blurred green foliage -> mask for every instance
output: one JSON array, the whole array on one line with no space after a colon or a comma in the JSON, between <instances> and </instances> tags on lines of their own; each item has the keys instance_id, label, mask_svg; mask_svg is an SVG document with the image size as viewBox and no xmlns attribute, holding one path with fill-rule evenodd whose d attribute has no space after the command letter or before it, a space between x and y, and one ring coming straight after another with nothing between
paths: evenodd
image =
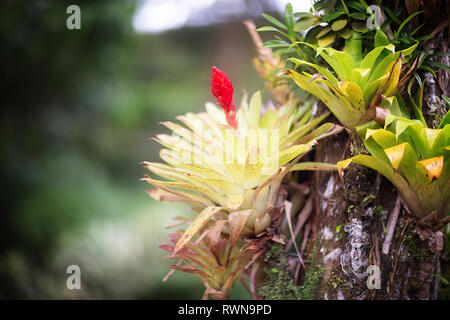
<instances>
[{"instance_id":1,"label":"blurred green foliage","mask_svg":"<svg viewBox=\"0 0 450 320\"><path fill-rule=\"evenodd\" d=\"M140 160L157 160L159 147L147 139L164 130L155 123L189 111L200 111L211 97L209 91L210 69L213 64L228 67L235 79L237 102L242 94L242 83L251 84L245 88L250 92L262 87L262 81L258 79L249 62L254 50L241 22L203 28L186 28L161 34L136 34L131 23L136 3L129 1L17 1L4 1L0 5L0 34L2 41L2 107L0 111L0 152L2 181L0 227L0 298L201 298L202 285L196 278L177 273L164 284L161 279L169 270L162 250L158 249L158 237L165 238L170 231L161 226L172 223L173 216L188 214L187 206L157 203L145 194L147 186L138 180L144 171L139 164ZM71 264L80 265L83 289L71 291L66 288L66 267ZM81 30L66 29L66 6L76 3L81 7ZM241 287L236 293L237 298L248 298ZM228 54L231 45L235 54Z\"/></svg>"}]
</instances>

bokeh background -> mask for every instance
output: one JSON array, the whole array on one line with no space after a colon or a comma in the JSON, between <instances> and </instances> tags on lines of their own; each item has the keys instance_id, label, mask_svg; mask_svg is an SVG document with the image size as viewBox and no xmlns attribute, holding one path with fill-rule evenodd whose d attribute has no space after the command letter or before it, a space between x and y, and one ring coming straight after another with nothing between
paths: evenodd
<instances>
[{"instance_id":1,"label":"bokeh background","mask_svg":"<svg viewBox=\"0 0 450 320\"><path fill-rule=\"evenodd\" d=\"M235 87L235 98L238 102L244 88L250 93L264 86L250 64L254 49L242 21L251 17L261 26L260 13L267 12L279 17L287 1L279 0L182 0L112 1L4 0L0 2L1 71L0 148L1 158L0 255L0 299L161 299L200 298L204 287L196 276L178 273L163 284L162 279L169 270L164 251L158 249L158 237L165 238L170 231L163 228L176 216L190 214L187 206L155 202L145 193L149 186L139 180L145 170L139 164L142 160L158 161L158 144L147 139L158 133L168 131L156 123L189 111L200 112L206 101L212 100L209 87L211 66L215 65L226 71L232 79ZM66 26L66 7L76 3L81 9L81 30L68 30ZM81 290L67 290L66 285L66 267L74 264L81 268ZM310 6L309 0L291 1L297 11ZM246 299L250 296L238 285L232 297Z\"/></svg>"}]
</instances>

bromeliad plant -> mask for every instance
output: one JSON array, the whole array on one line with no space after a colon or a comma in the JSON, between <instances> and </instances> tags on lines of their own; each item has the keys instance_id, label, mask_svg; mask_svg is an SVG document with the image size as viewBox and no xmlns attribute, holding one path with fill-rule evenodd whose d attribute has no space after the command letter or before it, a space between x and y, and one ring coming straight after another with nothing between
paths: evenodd
<instances>
[{"instance_id":1,"label":"bromeliad plant","mask_svg":"<svg viewBox=\"0 0 450 320\"><path fill-rule=\"evenodd\" d=\"M396 53L394 45L388 43L387 39L380 40L375 37L375 48L363 57L362 52L362 43L359 33L354 33L352 37L346 41L345 51L341 51L330 48L322 48L308 43L304 43L315 50L332 68L336 76L326 68L306 61L295 58L288 59L298 66L304 65L314 68L319 74L312 74L305 72L299 73L293 70L286 70L286 74L294 80L296 84L321 100L344 126L353 131L358 124L374 119L376 112L376 107L381 105L384 99L394 96L397 91L404 57L410 55L417 46L417 44Z\"/></svg>"},{"instance_id":2,"label":"bromeliad plant","mask_svg":"<svg viewBox=\"0 0 450 320\"><path fill-rule=\"evenodd\" d=\"M300 87L320 99L344 126L360 135L372 156L360 155L340 162L338 166L340 170L352 162L360 163L380 171L384 175L397 187L413 213L418 217L423 217L435 211L441 217L449 213L449 201L448 152L449 147L447 117L443 120L439 129L428 128L421 112L421 103L423 91L422 81L414 71L420 68L433 72L429 67L424 68L425 54L413 54L420 41L411 37L420 27L407 35L408 41L404 40L405 26L422 12L414 12L392 33L388 24L396 17L388 8L384 8L390 16L383 24L382 28L387 26L390 40L380 28L375 31L373 49L367 53L363 52L361 35L368 30L348 30L341 35L345 40L345 48L341 50L325 47L335 40L338 31L348 27L349 17L353 18L347 7L350 2L342 1L342 9L333 5L328 8L323 1L325 16L320 16L316 12L293 14L300 18L293 27L299 31L299 25L309 30L303 40L293 41L293 37L288 37L291 43L288 47L299 49L299 45L313 49L333 70L328 69L299 54L300 59L291 56L288 60L294 63L295 69L289 69L284 72ZM407 108L399 92L414 74L421 88L416 102L411 96L411 87L414 80L409 81L408 94L411 110ZM286 46L279 38L277 42L266 42L267 46ZM276 28L262 27L259 31L274 31L285 35ZM359 5L353 6L358 2L352 1L352 8L358 10ZM362 9L368 8L364 1L360 1ZM410 110L414 116L419 120L410 120ZM405 49L396 52L395 44ZM285 28L289 31L288 14ZM316 25L320 22L327 22L328 25ZM282 26L271 19L272 23L279 27ZM397 41L402 34L402 41ZM315 74L308 70L316 70ZM403 73L402 69L409 69Z\"/></svg>"},{"instance_id":3,"label":"bromeliad plant","mask_svg":"<svg viewBox=\"0 0 450 320\"><path fill-rule=\"evenodd\" d=\"M254 257L258 256L258 251L262 248L258 243L252 244L246 243L239 236L248 214L242 211L230 213L228 219L218 220L203 232L202 235L197 234L180 250L174 256L180 260L178 264L169 266L172 270L166 277L166 279L177 270L198 275L202 280L206 289L202 299L206 299L210 296L215 299L223 300L228 299L233 285L235 281L242 273ZM169 235L169 243L161 244L160 248L173 253L177 244L183 235L184 230L177 230L177 232ZM173 258L172 254L166 258ZM228 234L223 233L226 229Z\"/></svg>"},{"instance_id":4,"label":"bromeliad plant","mask_svg":"<svg viewBox=\"0 0 450 320\"><path fill-rule=\"evenodd\" d=\"M360 155L338 162L337 166L340 173L352 162L366 166L377 171L386 177L398 190L413 215L420 219L435 212L440 219L450 214L450 117L448 113L441 123L438 129L429 129L424 122L391 115L387 116L384 128L372 121L355 128L371 155Z\"/></svg>"},{"instance_id":5,"label":"bromeliad plant","mask_svg":"<svg viewBox=\"0 0 450 320\"><path fill-rule=\"evenodd\" d=\"M196 114L190 113L178 118L186 127L170 122L163 123L174 135L160 134L154 139L167 148L161 150L160 156L167 164L152 162L143 162L144 166L153 173L168 180L158 180L145 175L143 179L155 187L148 193L157 200L189 203L197 214L184 232L179 232L172 237L171 244L166 244L162 247L172 252L172 257L179 258L181 262L174 269L195 273L201 277L209 292L214 292L215 297L227 297L233 281L247 261L246 250L255 250L254 243L245 241L263 233L270 225L273 214L277 209L277 198L281 181L295 162L310 150L318 138L334 126L329 123L313 129L326 118L327 114L315 119L311 117L312 110L308 104L297 109L297 101L291 101L277 110L269 109L261 116L261 96L259 92L255 93L248 104L245 96L237 112L233 100L233 85L223 72L214 67L212 77L212 92L222 110L212 103L206 104L206 112Z\"/></svg>"}]
</instances>

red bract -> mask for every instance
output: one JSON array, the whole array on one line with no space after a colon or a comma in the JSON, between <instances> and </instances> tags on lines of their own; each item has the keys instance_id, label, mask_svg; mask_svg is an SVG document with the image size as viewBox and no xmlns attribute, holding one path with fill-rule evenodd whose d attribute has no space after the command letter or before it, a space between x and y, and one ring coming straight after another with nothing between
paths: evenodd
<instances>
[{"instance_id":1,"label":"red bract","mask_svg":"<svg viewBox=\"0 0 450 320\"><path fill-rule=\"evenodd\" d=\"M223 71L220 70L214 66L212 69L212 75L211 90L213 94L217 100L221 108L224 110L228 124L235 129L237 129L237 122L234 102L233 101L233 88L232 83Z\"/></svg>"}]
</instances>

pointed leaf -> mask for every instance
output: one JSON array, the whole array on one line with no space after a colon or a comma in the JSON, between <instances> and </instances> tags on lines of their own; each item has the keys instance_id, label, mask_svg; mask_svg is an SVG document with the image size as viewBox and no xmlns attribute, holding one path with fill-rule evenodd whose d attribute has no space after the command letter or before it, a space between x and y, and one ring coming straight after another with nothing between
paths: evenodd
<instances>
[{"instance_id":1,"label":"pointed leaf","mask_svg":"<svg viewBox=\"0 0 450 320\"><path fill-rule=\"evenodd\" d=\"M290 171L336 171L338 167L334 164L318 162L301 162L296 164L292 167Z\"/></svg>"},{"instance_id":2,"label":"pointed leaf","mask_svg":"<svg viewBox=\"0 0 450 320\"><path fill-rule=\"evenodd\" d=\"M258 127L259 123L261 108L262 103L261 99L261 95L260 91L256 91L253 95L250 101L249 108L248 119L251 126Z\"/></svg>"},{"instance_id":3,"label":"pointed leaf","mask_svg":"<svg viewBox=\"0 0 450 320\"><path fill-rule=\"evenodd\" d=\"M267 14L263 13L262 15L265 19L278 27L286 30L286 26L275 18Z\"/></svg>"},{"instance_id":4,"label":"pointed leaf","mask_svg":"<svg viewBox=\"0 0 450 320\"><path fill-rule=\"evenodd\" d=\"M352 104L353 106L363 112L365 111L365 103L361 89L356 83L348 81L344 81L339 87L342 92Z\"/></svg>"},{"instance_id":5,"label":"pointed leaf","mask_svg":"<svg viewBox=\"0 0 450 320\"><path fill-rule=\"evenodd\" d=\"M393 62L389 65L387 73L389 74L387 81L388 82L384 81L380 84L380 90L384 90L384 92L379 91L384 95L389 97L397 88L398 83L400 75L402 64L403 62L400 56L396 61Z\"/></svg>"},{"instance_id":6,"label":"pointed leaf","mask_svg":"<svg viewBox=\"0 0 450 320\"><path fill-rule=\"evenodd\" d=\"M367 31L368 29L365 23L357 22L352 22L351 26L353 30L357 31L355 32L363 33Z\"/></svg>"},{"instance_id":7,"label":"pointed leaf","mask_svg":"<svg viewBox=\"0 0 450 320\"><path fill-rule=\"evenodd\" d=\"M305 16L301 18L298 20L297 21L294 26L294 31L299 32L305 31L311 27L312 26L318 23L319 21L316 16L311 15L309 16Z\"/></svg>"},{"instance_id":8,"label":"pointed leaf","mask_svg":"<svg viewBox=\"0 0 450 320\"><path fill-rule=\"evenodd\" d=\"M338 35L347 40L348 39L350 39L353 33L352 29L348 28L345 28L341 30L338 33Z\"/></svg>"},{"instance_id":9,"label":"pointed leaf","mask_svg":"<svg viewBox=\"0 0 450 320\"><path fill-rule=\"evenodd\" d=\"M317 42L320 47L325 47L333 43L336 38L336 33L334 32L330 32L320 38L318 38Z\"/></svg>"},{"instance_id":10,"label":"pointed leaf","mask_svg":"<svg viewBox=\"0 0 450 320\"><path fill-rule=\"evenodd\" d=\"M326 14L326 15L322 17L322 21L327 22L331 21L344 14L346 13L343 11L334 11L334 12Z\"/></svg>"},{"instance_id":11,"label":"pointed leaf","mask_svg":"<svg viewBox=\"0 0 450 320\"><path fill-rule=\"evenodd\" d=\"M173 254L174 255L180 250L186 246L186 245L199 230L208 222L210 218L222 209L222 207L210 206L204 209L203 211L198 214L178 241L175 246Z\"/></svg>"},{"instance_id":12,"label":"pointed leaf","mask_svg":"<svg viewBox=\"0 0 450 320\"><path fill-rule=\"evenodd\" d=\"M331 27L325 27L321 29L319 33L317 33L316 37L319 38L323 37L325 35L331 31Z\"/></svg>"},{"instance_id":13,"label":"pointed leaf","mask_svg":"<svg viewBox=\"0 0 450 320\"><path fill-rule=\"evenodd\" d=\"M395 170L397 170L403 157L403 156L405 149L406 143L402 143L393 147L388 148L384 150L390 161L392 166Z\"/></svg>"},{"instance_id":14,"label":"pointed leaf","mask_svg":"<svg viewBox=\"0 0 450 320\"><path fill-rule=\"evenodd\" d=\"M377 47L384 46L389 44L389 41L387 37L381 30L382 29L377 29L375 35L374 39L375 43L375 47Z\"/></svg>"},{"instance_id":15,"label":"pointed leaf","mask_svg":"<svg viewBox=\"0 0 450 320\"><path fill-rule=\"evenodd\" d=\"M337 162L336 166L338 171L338 173L341 177L343 174L343 170L348 167L351 162L352 162L352 158L348 158L350 159L347 159Z\"/></svg>"}]
</instances>

